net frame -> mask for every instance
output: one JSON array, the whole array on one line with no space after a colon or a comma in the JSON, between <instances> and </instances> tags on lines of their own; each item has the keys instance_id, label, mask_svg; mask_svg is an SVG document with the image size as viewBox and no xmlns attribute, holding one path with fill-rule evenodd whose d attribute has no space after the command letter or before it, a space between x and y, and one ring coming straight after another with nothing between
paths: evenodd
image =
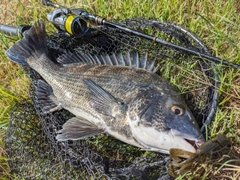
<instances>
[{"instance_id":1,"label":"net frame","mask_svg":"<svg viewBox=\"0 0 240 180\"><path fill-rule=\"evenodd\" d=\"M30 91L32 101L24 100L13 108L10 119L10 124L4 141L10 167L13 173L20 177L27 179L87 179L91 178L98 179L171 179L167 173L167 165L170 160L170 156L154 152L148 153L142 151L138 148L123 143L113 138L106 135L100 135L82 140L77 141L57 142L55 138L57 132L61 127L72 115L68 111L63 110L48 114L44 114L36 100L34 89L38 79L41 79L38 73L33 70L25 68L30 78L32 83ZM196 76L207 77L209 82L208 86L204 85L204 92L200 93L199 97L195 97L197 93L190 93L184 89L184 85L176 84L183 92L186 102L192 111L201 127L201 130L204 134L206 124L209 124L214 117L217 106L218 94L216 90L218 86L218 79L215 69L214 63L205 60L187 53L151 41L121 30L104 26L96 26L91 28L84 36L80 37L69 36L62 32L54 33L48 36L48 48L49 54L53 60L57 61L57 57L69 52L82 52L96 55L107 54L131 51L138 51L142 53L148 52L150 58L157 58L160 65L160 70L158 73L171 81L172 73L167 73L166 69L172 72L180 73L182 68L176 69L176 65L180 63L193 63L193 68L198 72ZM194 34L188 30L171 22L160 22L156 20L152 20L138 18L134 19L127 19L119 23L140 31L153 34L166 40L191 49L208 54L210 53L204 43ZM108 145L103 145L104 150L96 147L100 145L95 142L100 140L100 143L108 142ZM181 82L182 78L180 76L177 83Z\"/></svg>"}]
</instances>

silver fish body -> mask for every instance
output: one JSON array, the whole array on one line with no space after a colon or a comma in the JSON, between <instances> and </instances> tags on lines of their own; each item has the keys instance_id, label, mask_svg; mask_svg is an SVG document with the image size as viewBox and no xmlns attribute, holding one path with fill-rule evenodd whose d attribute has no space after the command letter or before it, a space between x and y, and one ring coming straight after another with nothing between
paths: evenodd
<instances>
[{"instance_id":1,"label":"silver fish body","mask_svg":"<svg viewBox=\"0 0 240 180\"><path fill-rule=\"evenodd\" d=\"M93 56L85 54L67 54L61 57L58 64L53 62L47 55L46 36L45 27L42 21L38 21L28 32L23 39L15 43L7 52L7 56L14 61L30 67L35 70L42 76L45 81L39 80L36 92L38 103L42 105L42 108L45 113L52 112L63 108L73 113L76 117L69 119L58 133L56 138L60 141L81 139L101 133L107 133L122 141L144 149L165 153L169 153L169 149L174 148L195 152L194 143L201 144L204 140L199 130L199 128L192 114L188 108L176 87L166 80L154 73L154 61L147 61L147 55L139 57L138 53L133 54L127 53L124 57L122 54L114 55Z\"/></svg>"}]
</instances>

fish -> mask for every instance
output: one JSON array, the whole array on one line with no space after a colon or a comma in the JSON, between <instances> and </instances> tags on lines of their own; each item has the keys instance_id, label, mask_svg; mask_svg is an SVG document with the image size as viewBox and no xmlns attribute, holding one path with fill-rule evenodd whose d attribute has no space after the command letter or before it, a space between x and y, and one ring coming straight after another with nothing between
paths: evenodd
<instances>
[{"instance_id":1,"label":"fish","mask_svg":"<svg viewBox=\"0 0 240 180\"><path fill-rule=\"evenodd\" d=\"M65 122L61 129L57 130L56 137L56 141L63 141L84 139L102 133L106 133L125 143L138 147L144 150L153 151L168 154L171 148L176 148L195 153L197 148L205 141L200 131L196 120L186 104L177 87L162 77L156 74L155 59L149 59L147 52L142 55L138 52L115 53L98 55L92 55L81 52L71 53L67 53L58 57L57 62L50 58L47 47L47 36L44 21L38 20L22 38L6 51L6 54L9 59L15 62L31 68L39 73L43 79L38 80L35 90L37 102L45 114L63 109L67 110L75 116Z\"/></svg>"}]
</instances>

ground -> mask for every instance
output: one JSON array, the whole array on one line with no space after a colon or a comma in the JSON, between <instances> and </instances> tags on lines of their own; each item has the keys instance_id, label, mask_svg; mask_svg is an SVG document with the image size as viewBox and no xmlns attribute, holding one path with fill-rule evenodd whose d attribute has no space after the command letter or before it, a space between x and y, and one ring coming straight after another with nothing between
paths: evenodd
<instances>
[{"instance_id":1,"label":"ground","mask_svg":"<svg viewBox=\"0 0 240 180\"><path fill-rule=\"evenodd\" d=\"M212 54L226 60L240 64L240 4L239 0L218 0L214 1L208 0L204 0L200 1L192 0L146 1L142 0L129 0L125 1L111 0L107 1L99 0L81 0L65 1L59 0L58 3L69 7L81 7L93 13L100 15L109 19L123 19L138 16L163 20L171 21L186 27L195 33L206 43ZM217 66L221 84L218 90L220 94L219 105L213 125L210 137L214 137L219 133L224 133L231 139L232 143L230 153L226 154L228 161L220 161L215 163L219 163L224 164L217 169L212 168L214 164L203 164L199 167L200 171L204 170L209 173L205 173L206 178L214 175L217 179L238 179L240 175L239 157L240 151L240 71L234 68ZM9 172L6 164L6 160L3 143L1 139L6 131L9 120L9 113L14 104L18 101L29 96L28 91L29 79L20 66L13 63L8 60L5 55L6 49L18 38L8 38L0 36L1 43L0 56L0 151L0 177L7 177ZM10 25L31 24L38 19L44 19L46 22L46 14L53 8L42 6L41 1L31 0L1 0L0 9L0 23ZM51 26L49 22L47 26Z\"/></svg>"}]
</instances>

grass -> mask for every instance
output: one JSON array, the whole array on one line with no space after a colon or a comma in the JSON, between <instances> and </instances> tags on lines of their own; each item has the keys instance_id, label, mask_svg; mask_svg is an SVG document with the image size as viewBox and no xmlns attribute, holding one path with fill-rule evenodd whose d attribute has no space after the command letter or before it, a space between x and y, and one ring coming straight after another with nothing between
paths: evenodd
<instances>
[{"instance_id":1,"label":"grass","mask_svg":"<svg viewBox=\"0 0 240 180\"><path fill-rule=\"evenodd\" d=\"M82 7L88 11L102 16L108 19L122 19L139 16L140 17L171 21L184 26L197 34L206 44L212 54L232 62L240 64L240 2L237 0L218 0L214 1L208 0L204 0L200 1L196 0L161 0L163 1L129 0L124 1L112 0L107 1L101 0L81 0L65 1L59 0L58 3L69 7ZM217 65L217 70L221 84L219 88L220 97L219 104L215 119L212 126L210 137L214 137L218 133L223 133L230 137L233 143L231 152L236 152L240 153L239 142L240 144L240 70ZM18 39L11 37L0 36L1 45L0 54L1 59L0 62L0 139L3 137L8 125L10 111L14 104L18 101L29 96L28 91L29 79L20 66L13 63L8 60L5 55L5 50ZM12 1L3 0L0 6L0 12L2 15L0 18L0 23L12 25L27 24L31 24L38 19L46 19L46 14L54 8L42 6L40 2L35 0L10 0ZM209 173L215 174L215 177L221 177L224 179L236 179L240 177L240 172L239 167L232 162L239 162L239 158L234 153L228 154L229 162L225 162L222 167L214 171L213 165L202 164L199 171L205 169L206 180L210 176ZM4 153L2 140L0 140L0 179L8 176L8 170ZM186 174L182 179L192 177ZM46 26L50 27L50 22Z\"/></svg>"}]
</instances>

